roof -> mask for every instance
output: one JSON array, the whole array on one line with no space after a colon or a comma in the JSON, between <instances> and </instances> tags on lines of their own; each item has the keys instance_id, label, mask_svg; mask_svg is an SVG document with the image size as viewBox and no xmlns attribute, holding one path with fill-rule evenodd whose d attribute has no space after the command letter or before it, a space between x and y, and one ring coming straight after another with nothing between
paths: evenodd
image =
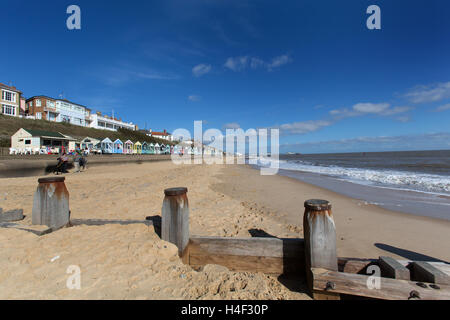
<instances>
[{"instance_id":1,"label":"roof","mask_svg":"<svg viewBox=\"0 0 450 320\"><path fill-rule=\"evenodd\" d=\"M41 130L34 130L26 129L24 128L25 131L29 133L33 136L47 137L63 139L72 139L58 132L45 131Z\"/></svg>"},{"instance_id":2,"label":"roof","mask_svg":"<svg viewBox=\"0 0 450 320\"><path fill-rule=\"evenodd\" d=\"M15 87L13 86L9 86L2 83L0 83L0 87L8 90L14 91L19 93L23 93Z\"/></svg>"},{"instance_id":3,"label":"roof","mask_svg":"<svg viewBox=\"0 0 450 320\"><path fill-rule=\"evenodd\" d=\"M89 142L86 140L90 140L90 142L96 142L94 141L100 142L100 140L95 138L90 137L86 137L81 141L84 142Z\"/></svg>"},{"instance_id":4,"label":"roof","mask_svg":"<svg viewBox=\"0 0 450 320\"><path fill-rule=\"evenodd\" d=\"M121 143L119 144L123 144L123 142L119 139L117 139L113 142L116 144Z\"/></svg>"},{"instance_id":5,"label":"roof","mask_svg":"<svg viewBox=\"0 0 450 320\"><path fill-rule=\"evenodd\" d=\"M37 96L33 96L29 98L26 99L26 102L30 102L28 101L32 100L39 98L43 98L48 99L55 101L57 100L55 99L47 96L41 95Z\"/></svg>"},{"instance_id":6,"label":"roof","mask_svg":"<svg viewBox=\"0 0 450 320\"><path fill-rule=\"evenodd\" d=\"M161 132L152 132L151 134L153 135L151 136L156 135L163 136L167 136L171 134L167 133Z\"/></svg>"},{"instance_id":7,"label":"roof","mask_svg":"<svg viewBox=\"0 0 450 320\"><path fill-rule=\"evenodd\" d=\"M109 138L106 138L100 142L104 143L112 143L112 142Z\"/></svg>"},{"instance_id":8,"label":"roof","mask_svg":"<svg viewBox=\"0 0 450 320\"><path fill-rule=\"evenodd\" d=\"M27 102L33 99L38 98L43 98L50 99L56 101L62 101L70 103L75 105L80 106L91 111L93 111L92 110L85 106L78 103L73 102L66 99L54 98L48 96L42 95L36 95L38 96L34 96L27 99L26 102Z\"/></svg>"}]
</instances>

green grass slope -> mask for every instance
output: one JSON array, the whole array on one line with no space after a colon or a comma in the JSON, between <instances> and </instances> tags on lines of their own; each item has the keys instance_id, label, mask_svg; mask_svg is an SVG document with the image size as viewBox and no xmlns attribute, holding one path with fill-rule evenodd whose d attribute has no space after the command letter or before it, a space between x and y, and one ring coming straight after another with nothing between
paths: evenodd
<instances>
[{"instance_id":1,"label":"green grass slope","mask_svg":"<svg viewBox=\"0 0 450 320\"><path fill-rule=\"evenodd\" d=\"M91 128L82 127L66 123L60 123L41 120L24 119L2 115L0 115L0 147L10 147L11 139L9 138L21 128L33 130L42 130L62 133L78 139L82 139L86 137L90 137L102 140L108 136L113 141L119 138L123 142L130 140L134 142L140 141L141 143L145 141L149 143L156 143L173 144L175 143L164 140L150 137L141 132L124 129L120 129L116 132Z\"/></svg>"}]
</instances>

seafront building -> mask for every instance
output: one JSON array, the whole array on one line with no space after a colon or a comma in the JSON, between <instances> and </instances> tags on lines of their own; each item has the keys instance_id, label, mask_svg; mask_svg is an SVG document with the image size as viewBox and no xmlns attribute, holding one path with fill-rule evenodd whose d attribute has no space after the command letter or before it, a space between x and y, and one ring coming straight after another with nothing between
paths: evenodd
<instances>
[{"instance_id":1,"label":"seafront building","mask_svg":"<svg viewBox=\"0 0 450 320\"><path fill-rule=\"evenodd\" d=\"M90 113L90 109L84 106L65 99L56 99L45 96L34 96L26 100L26 104L28 115L33 116L37 119L44 119L49 121L70 123L76 125L85 127L89 122L87 117Z\"/></svg>"},{"instance_id":2,"label":"seafront building","mask_svg":"<svg viewBox=\"0 0 450 320\"><path fill-rule=\"evenodd\" d=\"M173 141L173 135L172 135L166 131L166 129L165 128L163 132L150 132L150 136L152 137L161 139L169 141Z\"/></svg>"},{"instance_id":3,"label":"seafront building","mask_svg":"<svg viewBox=\"0 0 450 320\"><path fill-rule=\"evenodd\" d=\"M90 114L90 122L88 126L92 128L108 130L112 131L116 131L120 128L128 129L129 130L133 130L133 131L137 129L137 126L132 123L133 122L128 123L124 122L120 119L118 119L114 117L110 117L106 115L103 115L99 112L98 112L94 114Z\"/></svg>"},{"instance_id":4,"label":"seafront building","mask_svg":"<svg viewBox=\"0 0 450 320\"><path fill-rule=\"evenodd\" d=\"M15 133L15 134L11 136L11 148L17 150L25 150L31 153L39 152L40 148L59 148L63 147L68 148L70 143L76 142L76 139L58 132L54 132L38 130L33 130L22 128Z\"/></svg>"},{"instance_id":5,"label":"seafront building","mask_svg":"<svg viewBox=\"0 0 450 320\"><path fill-rule=\"evenodd\" d=\"M64 122L79 126L114 131L120 128L125 128L131 130L136 130L136 124L124 122L120 119L103 115L99 112L93 113L91 109L80 104L72 102L66 99L57 99L45 96L34 96L26 100L26 114L36 119L43 119L49 121L60 122Z\"/></svg>"},{"instance_id":6,"label":"seafront building","mask_svg":"<svg viewBox=\"0 0 450 320\"><path fill-rule=\"evenodd\" d=\"M20 114L20 106L21 96L22 92L17 89L16 87L12 86L8 86L4 84L0 83L0 103L1 107L0 109L0 113L5 115L18 117Z\"/></svg>"}]
</instances>

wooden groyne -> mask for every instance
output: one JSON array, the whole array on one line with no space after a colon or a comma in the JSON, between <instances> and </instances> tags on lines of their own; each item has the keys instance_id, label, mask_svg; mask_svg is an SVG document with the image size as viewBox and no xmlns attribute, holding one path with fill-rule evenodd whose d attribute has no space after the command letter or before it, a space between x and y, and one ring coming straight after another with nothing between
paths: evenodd
<instances>
[{"instance_id":1,"label":"wooden groyne","mask_svg":"<svg viewBox=\"0 0 450 320\"><path fill-rule=\"evenodd\" d=\"M353 296L391 300L450 300L450 265L442 262L408 261L383 256L373 259L347 258L337 257L336 242L336 231L330 203L324 200L307 200L304 205L305 209L303 216L304 238L283 239L279 238L257 238L201 237L188 234L189 211L186 188L175 188L183 191L183 201L167 201L167 193L174 189L167 189L162 211L163 231L163 239L177 245L181 259L193 268L198 269L207 264L216 264L224 266L233 271L252 272L260 272L272 275L294 275L302 277L306 280L311 297L318 300L336 300Z\"/></svg>"}]
</instances>

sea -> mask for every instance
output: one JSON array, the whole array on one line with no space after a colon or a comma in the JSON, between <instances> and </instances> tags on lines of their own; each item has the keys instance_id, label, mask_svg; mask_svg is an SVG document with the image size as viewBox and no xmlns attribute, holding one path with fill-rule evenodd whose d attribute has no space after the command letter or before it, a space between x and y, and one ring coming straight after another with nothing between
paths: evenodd
<instances>
[{"instance_id":1,"label":"sea","mask_svg":"<svg viewBox=\"0 0 450 320\"><path fill-rule=\"evenodd\" d=\"M278 165L280 169L278 174L287 176L361 200L368 204L374 204L390 210L441 219L450 220L450 150L437 150L433 151L372 152L324 154L280 154L278 161L272 157L259 159L258 166Z\"/></svg>"}]
</instances>

